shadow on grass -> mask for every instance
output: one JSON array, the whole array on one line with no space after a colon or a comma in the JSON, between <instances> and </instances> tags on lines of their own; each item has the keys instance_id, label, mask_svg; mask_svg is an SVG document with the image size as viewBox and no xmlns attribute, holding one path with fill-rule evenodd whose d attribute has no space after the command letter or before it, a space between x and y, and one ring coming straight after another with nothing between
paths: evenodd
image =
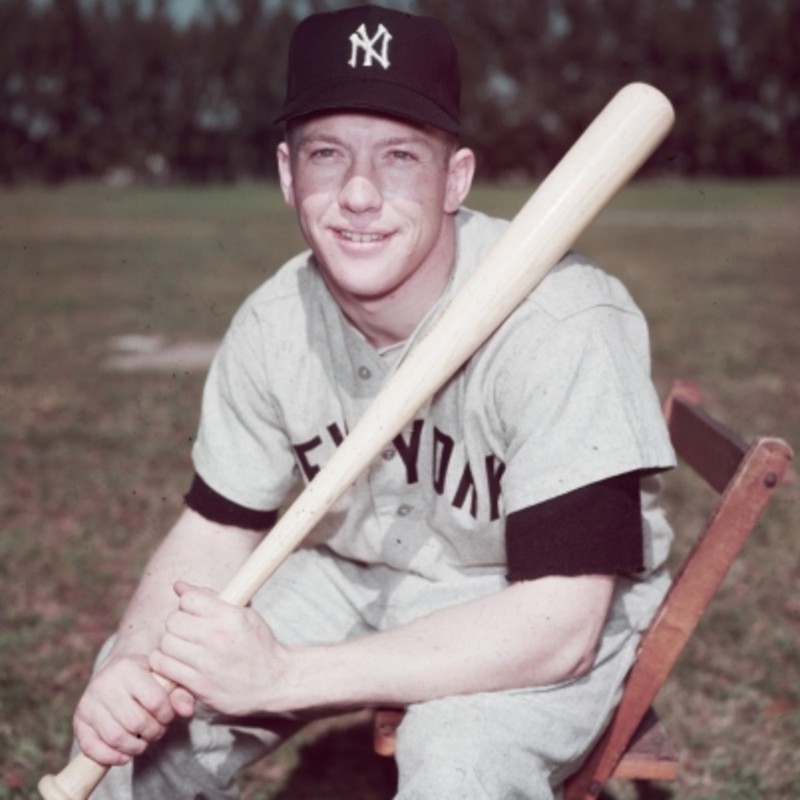
<instances>
[{"instance_id":1,"label":"shadow on grass","mask_svg":"<svg viewBox=\"0 0 800 800\"><path fill-rule=\"evenodd\" d=\"M624 782L624 793L619 794L615 793L613 787L608 790L603 790L598 797L598 800L632 800L672 800L676 796L672 789L662 784L645 781L633 781L629 782Z\"/></svg>"},{"instance_id":2,"label":"shadow on grass","mask_svg":"<svg viewBox=\"0 0 800 800\"><path fill-rule=\"evenodd\" d=\"M637 800L671 800L674 795L672 790L661 785L657 785L646 781L638 781L634 783Z\"/></svg>"},{"instance_id":3,"label":"shadow on grass","mask_svg":"<svg viewBox=\"0 0 800 800\"><path fill-rule=\"evenodd\" d=\"M298 754L300 762L279 792L274 796L275 800L340 800L345 797L351 800L387 800L395 795L397 775L394 759L377 756L373 750L371 722L346 729L332 731L319 739L302 747Z\"/></svg>"}]
</instances>

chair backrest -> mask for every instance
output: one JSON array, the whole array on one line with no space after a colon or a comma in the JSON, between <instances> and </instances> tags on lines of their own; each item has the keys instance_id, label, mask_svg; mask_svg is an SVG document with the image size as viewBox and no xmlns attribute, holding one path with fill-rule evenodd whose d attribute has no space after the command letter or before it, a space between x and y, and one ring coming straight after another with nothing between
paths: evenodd
<instances>
[{"instance_id":1,"label":"chair backrest","mask_svg":"<svg viewBox=\"0 0 800 800\"><path fill-rule=\"evenodd\" d=\"M680 458L720 494L718 502L691 550L675 575L671 589L642 639L637 659L628 676L620 704L607 730L579 771L570 778L565 787L564 800L586 800L597 797L625 752L633 736L670 672L704 612L782 478L792 458L792 449L781 438L759 437L750 446L708 414L700 405L702 394L696 385L686 381L676 381L665 403L665 412L673 444Z\"/></svg>"}]
</instances>

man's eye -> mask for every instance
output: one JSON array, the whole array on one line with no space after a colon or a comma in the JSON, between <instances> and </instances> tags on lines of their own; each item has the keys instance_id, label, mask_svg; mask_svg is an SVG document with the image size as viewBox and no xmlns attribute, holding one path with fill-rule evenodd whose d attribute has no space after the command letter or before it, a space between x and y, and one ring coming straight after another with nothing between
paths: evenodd
<instances>
[{"instance_id":1,"label":"man's eye","mask_svg":"<svg viewBox=\"0 0 800 800\"><path fill-rule=\"evenodd\" d=\"M410 151L402 150L393 150L389 152L389 159L399 163L409 163L417 160L416 155Z\"/></svg>"},{"instance_id":2,"label":"man's eye","mask_svg":"<svg viewBox=\"0 0 800 800\"><path fill-rule=\"evenodd\" d=\"M310 156L313 161L324 161L333 159L336 155L336 150L333 148L317 148L311 152Z\"/></svg>"}]
</instances>

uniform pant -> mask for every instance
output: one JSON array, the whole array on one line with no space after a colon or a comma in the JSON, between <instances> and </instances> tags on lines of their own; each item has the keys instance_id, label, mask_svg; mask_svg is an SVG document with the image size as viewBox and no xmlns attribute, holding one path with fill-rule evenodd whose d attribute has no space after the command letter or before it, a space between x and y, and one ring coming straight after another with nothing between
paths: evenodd
<instances>
[{"instance_id":1,"label":"uniform pant","mask_svg":"<svg viewBox=\"0 0 800 800\"><path fill-rule=\"evenodd\" d=\"M600 736L619 698L621 684L635 654L639 617L665 589L664 582L619 606L612 614L593 671L578 679L547 687L457 696L411 705L398 731L396 756L399 778L397 798L408 800L451 798L557 798L559 786ZM496 575L436 582L343 561L323 551L302 550L292 554L254 600L253 607L264 615L279 640L287 644L336 642L398 625L422 614L500 589L505 581ZM166 736L127 766L111 768L92 800L154 800L226 800L238 797L234 777L239 770L265 755L309 721L291 715L242 719L223 718L204 708L190 721L174 720Z\"/></svg>"}]
</instances>

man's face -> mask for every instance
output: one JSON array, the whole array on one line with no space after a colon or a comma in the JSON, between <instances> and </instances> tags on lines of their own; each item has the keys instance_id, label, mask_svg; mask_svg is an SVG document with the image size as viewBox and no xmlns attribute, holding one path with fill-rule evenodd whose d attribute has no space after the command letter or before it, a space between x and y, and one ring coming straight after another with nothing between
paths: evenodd
<instances>
[{"instance_id":1,"label":"man's face","mask_svg":"<svg viewBox=\"0 0 800 800\"><path fill-rule=\"evenodd\" d=\"M288 142L279 145L278 156L282 187L287 202L296 209L303 235L315 254L332 293L345 306L419 292L421 303L438 296L449 275L454 258L453 215L469 190L474 162L470 151L456 149L451 138L437 130L421 128L397 120L359 113L335 113L306 120L293 129Z\"/></svg>"}]
</instances>

